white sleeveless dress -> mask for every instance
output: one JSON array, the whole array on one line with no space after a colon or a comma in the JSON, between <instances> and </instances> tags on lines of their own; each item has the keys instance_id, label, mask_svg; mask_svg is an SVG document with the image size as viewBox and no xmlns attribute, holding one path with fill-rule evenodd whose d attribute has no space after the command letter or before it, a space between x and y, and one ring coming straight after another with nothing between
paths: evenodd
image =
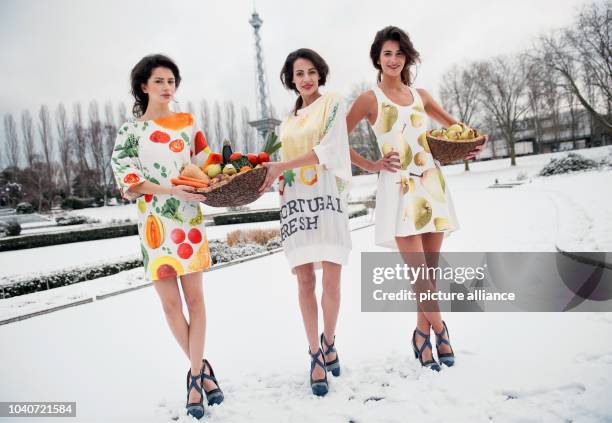
<instances>
[{"instance_id":1,"label":"white sleeveless dress","mask_svg":"<svg viewBox=\"0 0 612 423\"><path fill-rule=\"evenodd\" d=\"M425 136L427 119L422 100L416 89L409 87L414 99L410 106L401 106L390 100L379 87L374 87L373 91L376 95L378 107L377 119L373 127L382 156L392 150L399 152L402 169L395 173L382 170L379 175L377 188L375 222L375 241L377 245L388 248L397 249L395 238L431 232L444 232L446 236L459 227L449 189L442 172L440 164L431 155Z\"/></svg>"}]
</instances>

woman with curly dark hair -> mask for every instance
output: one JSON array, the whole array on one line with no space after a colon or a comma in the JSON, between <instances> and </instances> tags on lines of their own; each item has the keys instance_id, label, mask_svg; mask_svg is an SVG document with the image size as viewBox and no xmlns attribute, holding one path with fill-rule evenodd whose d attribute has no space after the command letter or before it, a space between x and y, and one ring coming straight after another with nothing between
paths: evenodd
<instances>
[{"instance_id":1,"label":"woman with curly dark hair","mask_svg":"<svg viewBox=\"0 0 612 423\"><path fill-rule=\"evenodd\" d=\"M190 363L187 379L187 413L199 419L204 414L203 399L205 395L209 405L222 403L223 396L208 360L203 359L206 321L203 294L202 272L210 267L211 261L200 204L206 198L187 185L172 186L171 179L179 177L182 167L191 163L201 166L210 152L203 133L197 128L194 116L188 113L173 113L169 106L181 81L178 66L169 58L160 54L143 57L131 71L131 85L134 98L133 117L120 126L112 157L112 167L122 194L127 199L136 200L139 218L138 226L146 280L153 281L171 330ZM189 321L184 317L181 297L177 281L180 280L189 315Z\"/></svg>"},{"instance_id":2,"label":"woman with curly dark hair","mask_svg":"<svg viewBox=\"0 0 612 423\"><path fill-rule=\"evenodd\" d=\"M347 125L349 134L362 119L367 118L375 133L382 158L376 162L368 161L351 148L351 159L354 164L370 172L380 172L377 186L375 239L376 245L399 250L408 265L416 267L423 265L436 267L443 238L459 227L450 194L439 163L432 156L425 135L425 120L428 116L446 127L459 122L446 112L424 89L414 88L412 70L421 59L408 35L399 28L390 25L377 32L370 50L370 57L373 65L378 71L377 84L374 88L363 93L356 99L347 116ZM419 304L416 327L411 338L415 356L423 366L440 371L440 366L434 358L429 336L432 327L435 333L438 361L448 366L454 365L454 353L450 343L448 329L442 318L437 301ZM415 291L435 290L435 280L423 278L414 284ZM484 144L468 154L467 159L471 159L482 149Z\"/></svg>"}]
</instances>

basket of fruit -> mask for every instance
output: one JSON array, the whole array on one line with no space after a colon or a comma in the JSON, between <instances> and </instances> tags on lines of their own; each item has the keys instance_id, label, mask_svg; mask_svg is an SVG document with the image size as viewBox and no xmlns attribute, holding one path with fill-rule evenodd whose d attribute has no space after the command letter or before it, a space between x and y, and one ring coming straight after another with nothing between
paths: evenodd
<instances>
[{"instance_id":1,"label":"basket of fruit","mask_svg":"<svg viewBox=\"0 0 612 423\"><path fill-rule=\"evenodd\" d=\"M463 159L478 146L485 142L485 136L478 133L476 129L471 128L462 123L458 123L452 125L447 128L435 129L427 132L427 141L433 157L442 164L446 164Z\"/></svg>"},{"instance_id":2,"label":"basket of fruit","mask_svg":"<svg viewBox=\"0 0 612 423\"><path fill-rule=\"evenodd\" d=\"M194 187L196 191L206 196L204 204L214 207L235 207L245 205L253 202L260 196L259 189L265 179L267 170L262 164L270 160L270 156L281 147L275 134L271 133L262 152L258 154L243 154L239 152L233 152L229 140L224 142L222 153L211 152L202 168L192 164L188 164L182 169L180 177L172 180L175 185L185 184Z\"/></svg>"}]
</instances>

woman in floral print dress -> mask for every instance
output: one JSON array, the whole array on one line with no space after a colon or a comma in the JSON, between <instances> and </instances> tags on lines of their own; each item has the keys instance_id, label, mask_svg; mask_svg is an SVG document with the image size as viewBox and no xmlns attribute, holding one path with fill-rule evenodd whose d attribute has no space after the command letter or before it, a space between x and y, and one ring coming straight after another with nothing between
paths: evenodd
<instances>
[{"instance_id":1,"label":"woman in floral print dress","mask_svg":"<svg viewBox=\"0 0 612 423\"><path fill-rule=\"evenodd\" d=\"M172 332L191 364L187 379L187 412L197 418L204 414L203 398L206 394L209 405L221 403L223 397L208 361L203 359L205 331L205 310L203 297L202 272L210 267L211 261L200 204L205 198L187 186L173 186L170 181L179 176L183 166L191 162L201 166L207 157L209 150L203 133L196 126L194 117L188 113L173 113L168 106L180 82L179 70L172 60L162 55L152 55L144 58L133 68L131 76L132 93L135 99L133 110L134 117L120 126L112 158L112 167L122 194L126 199L136 199L139 218L138 225L146 279L153 281ZM177 279L180 279L189 314L189 323L184 317Z\"/></svg>"}]
</instances>

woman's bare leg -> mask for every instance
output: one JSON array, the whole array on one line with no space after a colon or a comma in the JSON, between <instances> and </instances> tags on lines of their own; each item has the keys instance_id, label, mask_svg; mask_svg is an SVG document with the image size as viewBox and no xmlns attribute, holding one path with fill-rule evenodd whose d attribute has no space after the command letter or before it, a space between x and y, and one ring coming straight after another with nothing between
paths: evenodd
<instances>
[{"instance_id":1,"label":"woman's bare leg","mask_svg":"<svg viewBox=\"0 0 612 423\"><path fill-rule=\"evenodd\" d=\"M339 313L341 294L341 287L340 283L342 266L336 263L322 261L323 273L323 289L321 303L323 312L324 326L324 334L326 342L330 344L334 342L335 331ZM332 352L324 357L327 363L336 359L336 352ZM323 352L325 352L325 348L322 344Z\"/></svg>"},{"instance_id":2,"label":"woman's bare leg","mask_svg":"<svg viewBox=\"0 0 612 423\"><path fill-rule=\"evenodd\" d=\"M295 268L298 284L298 298L310 351L314 353L319 349L318 330L318 307L315 293L316 281L316 277L314 271L314 267L312 263L308 263L303 265L297 266ZM314 379L321 379L325 377L325 370L316 365L312 375Z\"/></svg>"}]
</instances>

